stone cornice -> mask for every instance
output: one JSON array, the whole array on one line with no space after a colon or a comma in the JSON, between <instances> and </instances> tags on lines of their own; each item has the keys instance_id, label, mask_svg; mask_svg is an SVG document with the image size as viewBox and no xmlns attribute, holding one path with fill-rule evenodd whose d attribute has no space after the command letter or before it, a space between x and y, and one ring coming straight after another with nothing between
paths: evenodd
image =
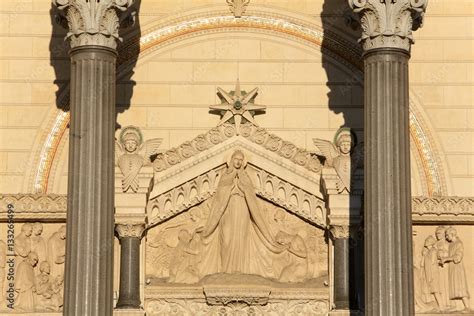
<instances>
[{"instance_id":1,"label":"stone cornice","mask_svg":"<svg viewBox=\"0 0 474 316\"><path fill-rule=\"evenodd\" d=\"M417 29L422 23L423 16L427 6L428 0L348 0L349 4L354 11L359 14L362 33L360 40L364 51L381 48L392 48L404 50L408 52L410 49L410 45L414 42L412 34L412 31Z\"/></svg>"},{"instance_id":2,"label":"stone cornice","mask_svg":"<svg viewBox=\"0 0 474 316\"><path fill-rule=\"evenodd\" d=\"M12 212L9 214L13 214L12 220L26 220L30 219L55 220L59 220L63 221L66 219L67 199L65 195L50 194L46 195L42 194L0 194L0 221L6 219L8 215L8 205L11 205Z\"/></svg>"},{"instance_id":3,"label":"stone cornice","mask_svg":"<svg viewBox=\"0 0 474 316\"><path fill-rule=\"evenodd\" d=\"M237 136L237 131L234 124L225 123L210 130L207 133L199 135L190 141L186 141L176 148L172 148L157 156L153 164L155 172L160 175L164 171L184 161L194 157L201 153L219 145L227 140ZM276 153L282 158L287 161L302 167L313 173L320 174L322 167L318 159L305 149L298 147L292 143L284 140L278 136L270 133L265 129L249 123L240 125L240 136L246 139L262 148Z\"/></svg>"},{"instance_id":4,"label":"stone cornice","mask_svg":"<svg viewBox=\"0 0 474 316\"><path fill-rule=\"evenodd\" d=\"M87 45L103 46L112 49L116 49L119 38L118 30L120 26L120 23L117 11L126 11L132 4L134 0L52 0L53 4L60 10L64 10L65 16L58 16L58 23L68 29L66 38L70 39L71 48Z\"/></svg>"},{"instance_id":5,"label":"stone cornice","mask_svg":"<svg viewBox=\"0 0 474 316\"><path fill-rule=\"evenodd\" d=\"M15 212L15 217L19 219L43 219L47 220L66 219L67 199L66 195L50 194L0 194L0 221L7 219L8 204L12 204ZM430 222L474 222L474 197L438 196L440 197L424 197L421 196L412 198L412 209L413 219L415 223Z\"/></svg>"},{"instance_id":6,"label":"stone cornice","mask_svg":"<svg viewBox=\"0 0 474 316\"><path fill-rule=\"evenodd\" d=\"M447 222L474 223L474 197L465 197L443 196L438 197L412 197L412 217L414 223L421 223L432 222L436 223Z\"/></svg>"}]
</instances>

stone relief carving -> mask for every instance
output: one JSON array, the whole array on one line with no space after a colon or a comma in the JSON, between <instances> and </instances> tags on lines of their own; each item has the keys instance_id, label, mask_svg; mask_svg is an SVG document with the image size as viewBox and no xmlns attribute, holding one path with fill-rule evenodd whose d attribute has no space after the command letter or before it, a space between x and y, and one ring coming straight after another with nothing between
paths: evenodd
<instances>
[{"instance_id":1,"label":"stone relief carving","mask_svg":"<svg viewBox=\"0 0 474 316\"><path fill-rule=\"evenodd\" d=\"M300 188L297 187L286 181L263 170L252 167L257 177L256 194L284 208L316 225L322 227L326 227L326 209L323 200L317 198L313 195Z\"/></svg>"},{"instance_id":2,"label":"stone relief carving","mask_svg":"<svg viewBox=\"0 0 474 316\"><path fill-rule=\"evenodd\" d=\"M441 196L439 197L413 197L412 202L412 212L415 220L422 220L426 217L428 219L448 221L474 221L474 197L445 197Z\"/></svg>"},{"instance_id":3,"label":"stone relief carving","mask_svg":"<svg viewBox=\"0 0 474 316\"><path fill-rule=\"evenodd\" d=\"M9 204L13 205L15 210L15 218L30 219L34 218L51 219L66 219L67 197L64 195L50 194L46 195L40 194L0 194L0 217L6 218L7 208Z\"/></svg>"},{"instance_id":4,"label":"stone relief carving","mask_svg":"<svg viewBox=\"0 0 474 316\"><path fill-rule=\"evenodd\" d=\"M217 88L218 92L217 94L223 103L219 104L213 105L209 107L212 112L220 115L221 119L217 126L219 126L226 122L231 121L235 124L235 131L238 136L240 133L240 127L242 120L246 120L256 126L258 126L253 117L256 114L262 114L267 107L263 105L257 105L253 102L258 94L258 88L255 88L248 93L244 91L241 91L239 81L237 78L236 86L234 91L226 92L221 88ZM230 134L228 137L234 136L233 130L224 130L224 133Z\"/></svg>"},{"instance_id":5,"label":"stone relief carving","mask_svg":"<svg viewBox=\"0 0 474 316\"><path fill-rule=\"evenodd\" d=\"M128 126L123 128L120 134L119 140L116 144L117 163L123 175L122 182L122 188L123 192L131 191L133 192L137 192L139 187L138 174L142 166L151 164L151 157L159 153L158 149L162 142L162 139L158 138L143 141L143 137L139 128L134 126Z\"/></svg>"},{"instance_id":6,"label":"stone relief carving","mask_svg":"<svg viewBox=\"0 0 474 316\"><path fill-rule=\"evenodd\" d=\"M148 212L151 216L148 217L151 224L158 223L171 217L205 200L215 193L216 188L222 167L216 170L212 170L189 181L165 193L150 201L147 206Z\"/></svg>"},{"instance_id":7,"label":"stone relief carving","mask_svg":"<svg viewBox=\"0 0 474 316\"><path fill-rule=\"evenodd\" d=\"M66 16L58 16L59 23L68 30L66 38L71 39L71 48L84 45L97 45L104 46L115 49L120 38L118 32L120 25L119 17L117 13L125 11L132 5L133 0L52 0L53 4L60 10L64 10Z\"/></svg>"},{"instance_id":8,"label":"stone relief carving","mask_svg":"<svg viewBox=\"0 0 474 316\"><path fill-rule=\"evenodd\" d=\"M0 295L0 312L9 311L20 312L58 312L62 310L65 249L65 225L59 226L53 224L44 224L35 222L21 224L20 233L14 238L14 247L8 248L4 242L0 239L0 288L6 292L8 282L13 283L14 296L13 301L8 301L5 295ZM6 279L6 270L13 263L14 279ZM52 232L46 243L43 230L48 225L48 233ZM6 234L5 225L0 228L2 235Z\"/></svg>"},{"instance_id":9,"label":"stone relief carving","mask_svg":"<svg viewBox=\"0 0 474 316\"><path fill-rule=\"evenodd\" d=\"M245 315L260 315L271 316L286 315L290 316L305 315L325 315L329 310L329 302L326 300L279 300L263 305L254 305L248 306L247 304L225 305L208 305L207 303L193 300L167 299L155 299L146 302L145 308L146 312L155 315L212 315L218 316Z\"/></svg>"},{"instance_id":10,"label":"stone relief carving","mask_svg":"<svg viewBox=\"0 0 474 316\"><path fill-rule=\"evenodd\" d=\"M423 248L418 259L415 255L414 268L415 292L415 308L418 313L443 313L445 314L463 312L471 312L469 299L470 297L468 279L464 265L465 257L465 253L463 244L458 235L456 228L443 226L437 226L433 234L428 235L423 242Z\"/></svg>"},{"instance_id":11,"label":"stone relief carving","mask_svg":"<svg viewBox=\"0 0 474 316\"><path fill-rule=\"evenodd\" d=\"M363 143L357 144L356 143L354 134L347 128L341 128L336 133L334 139L334 143L321 139L312 139L317 149L316 154L325 158L325 167L333 167L339 176L340 180L336 184L337 189L340 194L345 191L350 192L352 186L351 179L355 169L363 167Z\"/></svg>"},{"instance_id":12,"label":"stone relief carving","mask_svg":"<svg viewBox=\"0 0 474 316\"><path fill-rule=\"evenodd\" d=\"M246 8L250 2L250 0L226 0L230 10L234 15L236 18L240 18L245 12Z\"/></svg>"},{"instance_id":13,"label":"stone relief carving","mask_svg":"<svg viewBox=\"0 0 474 316\"><path fill-rule=\"evenodd\" d=\"M329 230L331 234L334 239L346 239L350 237L351 237L351 230L349 226L345 225L331 225L330 229Z\"/></svg>"},{"instance_id":14,"label":"stone relief carving","mask_svg":"<svg viewBox=\"0 0 474 316\"><path fill-rule=\"evenodd\" d=\"M251 179L246 170L246 160L242 151L236 150L220 176L213 197L175 218L148 232L150 240L147 244L149 264L147 265L155 271L149 274L164 279L168 282L185 283L195 283L206 276L218 273L233 274L252 274L284 282L302 282L320 275L318 271L319 259L315 257L315 247L319 249L319 254L325 253L323 245L325 242L321 230L294 218L288 220L285 211L269 203L258 199Z\"/></svg>"},{"instance_id":15,"label":"stone relief carving","mask_svg":"<svg viewBox=\"0 0 474 316\"><path fill-rule=\"evenodd\" d=\"M265 110L266 106L254 104L254 100L258 93L258 87L248 93L240 89L239 81L237 80L235 91L227 92L218 87L218 95L223 103L210 106L211 113L215 113L221 115L221 119L217 126L206 133L199 135L190 142L186 142L177 148L172 148L161 154L157 155L153 163L154 169L156 173L162 172L167 169L231 138L237 136L241 136L264 148L277 153L281 156L313 172L318 173L321 171L321 165L319 159L304 149L299 148L275 135L269 133L264 129L259 127L253 117L254 115L259 114Z\"/></svg>"},{"instance_id":16,"label":"stone relief carving","mask_svg":"<svg viewBox=\"0 0 474 316\"><path fill-rule=\"evenodd\" d=\"M423 17L429 0L348 0L349 4L354 11L359 14L362 31L362 35L360 39L364 50L387 47L398 48L409 51L410 44L414 43L412 32L422 25Z\"/></svg>"},{"instance_id":17,"label":"stone relief carving","mask_svg":"<svg viewBox=\"0 0 474 316\"><path fill-rule=\"evenodd\" d=\"M130 237L137 238L141 238L145 229L145 224L143 223L116 223L115 228L119 237L119 238Z\"/></svg>"},{"instance_id":18,"label":"stone relief carving","mask_svg":"<svg viewBox=\"0 0 474 316\"><path fill-rule=\"evenodd\" d=\"M303 167L312 172L319 173L322 167L320 161L312 154L304 149L296 147L290 143L284 141L279 137L269 133L264 129L247 122L240 124L240 135L249 140L265 148L277 153L282 157L291 161ZM173 148L157 155L153 162L154 172L161 172L189 158L218 144L222 143L228 139L237 135L236 126L230 123L223 123L223 124L210 130L208 133L199 135L190 142L186 142L186 152L183 153L183 145L177 148Z\"/></svg>"},{"instance_id":19,"label":"stone relief carving","mask_svg":"<svg viewBox=\"0 0 474 316\"><path fill-rule=\"evenodd\" d=\"M282 207L318 226L322 227L326 227L326 214L324 201L284 180L254 166L249 165L247 169L251 174L252 179L256 179L253 183L257 195ZM214 195L218 183L224 167L219 167L195 178L165 193L150 201L147 207L150 215L149 220L152 225L161 222L194 206Z\"/></svg>"}]
</instances>

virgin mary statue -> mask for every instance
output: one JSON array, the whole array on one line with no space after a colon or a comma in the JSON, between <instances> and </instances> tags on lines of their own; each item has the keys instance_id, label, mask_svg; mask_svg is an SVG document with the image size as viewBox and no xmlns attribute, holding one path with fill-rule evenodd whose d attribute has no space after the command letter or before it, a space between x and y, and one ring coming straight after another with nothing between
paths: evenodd
<instances>
[{"instance_id":1,"label":"virgin mary statue","mask_svg":"<svg viewBox=\"0 0 474 316\"><path fill-rule=\"evenodd\" d=\"M254 274L266 277L275 277L272 267L272 258L284 250L284 246L276 242L270 226L256 196L251 179L245 170L245 157L242 151L238 150L233 153L225 171L222 175L214 196L209 204L210 212L206 224L200 230L204 248L200 271L202 276L214 273Z\"/></svg>"}]
</instances>

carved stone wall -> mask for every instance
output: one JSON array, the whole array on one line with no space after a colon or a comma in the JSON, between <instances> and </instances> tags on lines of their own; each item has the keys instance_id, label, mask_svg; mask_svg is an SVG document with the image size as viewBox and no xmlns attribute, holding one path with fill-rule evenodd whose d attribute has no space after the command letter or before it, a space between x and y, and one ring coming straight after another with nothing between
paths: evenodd
<instances>
[{"instance_id":1,"label":"carved stone wall","mask_svg":"<svg viewBox=\"0 0 474 316\"><path fill-rule=\"evenodd\" d=\"M458 313L471 313L474 302L471 294L474 290L474 250L471 243L474 239L474 228L470 226L452 225L446 223L439 225L413 226L414 257L415 299L415 309L418 314L424 314L439 313L443 314Z\"/></svg>"}]
</instances>

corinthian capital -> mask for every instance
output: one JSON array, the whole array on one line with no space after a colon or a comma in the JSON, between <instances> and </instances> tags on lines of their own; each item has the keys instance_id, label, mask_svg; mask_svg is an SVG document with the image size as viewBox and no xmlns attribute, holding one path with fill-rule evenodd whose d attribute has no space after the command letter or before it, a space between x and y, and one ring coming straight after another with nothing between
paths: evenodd
<instances>
[{"instance_id":1,"label":"corinthian capital","mask_svg":"<svg viewBox=\"0 0 474 316\"><path fill-rule=\"evenodd\" d=\"M412 32L421 26L424 13L427 6L428 0L348 0L349 4L354 11L359 14L362 31L361 41L364 51L380 48L397 48L409 51L410 45L414 42Z\"/></svg>"},{"instance_id":2,"label":"corinthian capital","mask_svg":"<svg viewBox=\"0 0 474 316\"><path fill-rule=\"evenodd\" d=\"M85 45L94 45L103 46L115 49L117 45L117 40L119 40L118 30L120 25L120 21L117 12L126 11L132 4L134 0L52 0L53 4L58 7L59 10L63 10L66 15L62 17L67 23L68 32L66 38L70 39L72 48Z\"/></svg>"},{"instance_id":3,"label":"corinthian capital","mask_svg":"<svg viewBox=\"0 0 474 316\"><path fill-rule=\"evenodd\" d=\"M133 224L129 223L121 223L115 225L115 229L120 239L121 238L132 237L137 238L141 238L145 229L145 224L137 223L138 224L134 223Z\"/></svg>"}]
</instances>

